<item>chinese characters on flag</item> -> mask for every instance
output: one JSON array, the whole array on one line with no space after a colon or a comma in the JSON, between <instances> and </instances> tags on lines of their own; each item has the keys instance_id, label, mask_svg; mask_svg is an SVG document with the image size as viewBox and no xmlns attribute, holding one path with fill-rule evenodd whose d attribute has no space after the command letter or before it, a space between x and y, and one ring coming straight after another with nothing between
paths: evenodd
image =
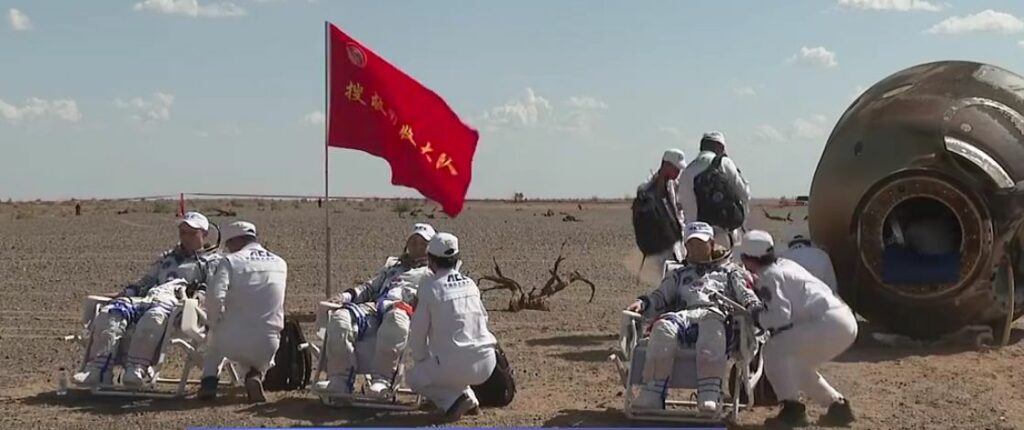
<instances>
[{"instance_id":1,"label":"chinese characters on flag","mask_svg":"<svg viewBox=\"0 0 1024 430\"><path fill-rule=\"evenodd\" d=\"M426 197L439 203L447 214L454 217L462 210L471 178L471 167L478 139L477 131L464 124L441 97L395 67L331 24L329 28L329 93L327 146L356 149L386 159L392 170L392 184L415 188Z\"/></svg>"}]
</instances>

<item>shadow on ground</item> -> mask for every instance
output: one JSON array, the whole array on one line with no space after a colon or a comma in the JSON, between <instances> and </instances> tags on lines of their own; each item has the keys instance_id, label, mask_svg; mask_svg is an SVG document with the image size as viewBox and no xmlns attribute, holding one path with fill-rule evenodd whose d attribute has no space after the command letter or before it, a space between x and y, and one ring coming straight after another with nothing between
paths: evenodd
<instances>
[{"instance_id":1,"label":"shadow on ground","mask_svg":"<svg viewBox=\"0 0 1024 430\"><path fill-rule=\"evenodd\" d=\"M874 339L869 326L861 325L857 340L848 350L833 361L847 363L875 363L899 360L914 357L944 356L970 352L998 351L1000 347L987 347L979 348L973 343L973 339L964 339L960 341L920 345L902 344L894 346L881 343ZM1010 341L1007 347L1012 347L1024 340L1024 330L1015 328L1011 330Z\"/></svg>"},{"instance_id":2,"label":"shadow on ground","mask_svg":"<svg viewBox=\"0 0 1024 430\"><path fill-rule=\"evenodd\" d=\"M12 402L30 406L41 406L62 407L71 411L111 416L169 411L178 411L198 409L213 406L234 405L244 403L245 396L232 393L218 397L218 399L211 402L201 402L191 399L149 399L125 397L103 396L96 396L85 390L70 390L66 396L59 396L54 392L45 392L12 401Z\"/></svg>"},{"instance_id":3,"label":"shadow on ground","mask_svg":"<svg viewBox=\"0 0 1024 430\"><path fill-rule=\"evenodd\" d=\"M607 349L599 349L597 350L588 350L568 352L559 353L554 355L565 360L583 362L604 362L609 361L609 357L614 351Z\"/></svg>"},{"instance_id":4,"label":"shadow on ground","mask_svg":"<svg viewBox=\"0 0 1024 430\"><path fill-rule=\"evenodd\" d=\"M430 413L418 411L410 412L399 412L373 411L365 409L339 409L324 407L319 401L306 398L287 397L273 402L258 404L245 408L241 412L250 413L258 417L269 418L286 418L302 422L308 422L311 426L338 425L346 427L422 427L437 423L438 417Z\"/></svg>"},{"instance_id":5,"label":"shadow on ground","mask_svg":"<svg viewBox=\"0 0 1024 430\"><path fill-rule=\"evenodd\" d=\"M525 342L531 346L598 346L618 339L618 335L614 334L595 335L591 334L589 335L577 335L559 336L547 338L531 339Z\"/></svg>"},{"instance_id":6,"label":"shadow on ground","mask_svg":"<svg viewBox=\"0 0 1024 430\"><path fill-rule=\"evenodd\" d=\"M558 415L544 422L543 427L619 427L642 428L701 428L710 429L726 427L730 429L745 430L752 430L763 429L762 425L756 425L696 424L692 425L672 422L638 421L631 420L625 417L622 410L610 408L591 410L568 409L559 411Z\"/></svg>"}]
</instances>

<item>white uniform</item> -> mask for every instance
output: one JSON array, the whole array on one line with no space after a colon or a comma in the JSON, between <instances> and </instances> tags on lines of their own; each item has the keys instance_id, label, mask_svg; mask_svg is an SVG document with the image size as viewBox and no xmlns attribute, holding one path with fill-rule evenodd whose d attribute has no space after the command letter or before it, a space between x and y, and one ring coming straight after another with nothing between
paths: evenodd
<instances>
[{"instance_id":1,"label":"white uniform","mask_svg":"<svg viewBox=\"0 0 1024 430\"><path fill-rule=\"evenodd\" d=\"M487 327L487 313L481 300L479 289L473 280L460 274L457 270L443 269L423 280L418 291L418 305L413 316L409 339L412 356L415 363L408 375L407 380L412 389L428 398L442 410L448 410L463 393L476 403L476 399L470 387L488 380L496 365L495 348L497 340Z\"/></svg>"},{"instance_id":2,"label":"white uniform","mask_svg":"<svg viewBox=\"0 0 1024 430\"><path fill-rule=\"evenodd\" d=\"M682 172L679 179L678 194L677 198L685 217L685 224L698 221L698 207L696 195L694 188L694 181L696 177L710 166L716 156L713 151L701 151ZM725 156L721 161L721 166L729 178L735 192L743 204L745 209L749 214L749 205L750 193L749 186L730 157ZM714 225L716 232L716 242L723 245L731 243L735 243L739 242L738 232L727 232Z\"/></svg>"},{"instance_id":3,"label":"white uniform","mask_svg":"<svg viewBox=\"0 0 1024 430\"><path fill-rule=\"evenodd\" d=\"M781 253L779 256L796 262L817 278L825 283L834 293L838 293L836 276L833 265L829 256L825 251L812 245L802 242L797 242Z\"/></svg>"},{"instance_id":4,"label":"white uniform","mask_svg":"<svg viewBox=\"0 0 1024 430\"><path fill-rule=\"evenodd\" d=\"M657 289L639 299L644 302L644 313L647 318L658 318L652 326L644 370L643 398L664 400L675 357L676 348L681 344L697 348L698 403L713 402L707 409L715 409L720 402L722 379L725 375L727 360L727 337L724 326L726 311L721 308L711 292L722 293L748 308L758 305L758 299L750 287L749 273L739 265L727 261L710 264L693 264L676 270L666 277Z\"/></svg>"},{"instance_id":5,"label":"white uniform","mask_svg":"<svg viewBox=\"0 0 1024 430\"><path fill-rule=\"evenodd\" d=\"M837 297L828 286L811 274L800 265L790 260L780 258L773 264L762 269L759 274L757 290L766 308L758 317L761 327L773 333L764 349L765 371L779 399L798 401L800 392L826 407L841 399L842 395L829 385L816 370L820 365L833 359L847 349L855 340L858 328L854 315L848 306Z\"/></svg>"},{"instance_id":6,"label":"white uniform","mask_svg":"<svg viewBox=\"0 0 1024 430\"><path fill-rule=\"evenodd\" d=\"M421 262L409 262L404 259L392 259L371 280L339 294L333 301L344 302L344 307L330 313L327 324L326 345L326 370L328 377L327 389L351 392L358 368L371 368L373 382L388 385L393 380L408 338L411 315L416 304L416 290L420 281L430 275L430 270ZM356 363L356 343L367 337L374 338L374 351L372 363ZM343 382L343 387L332 386Z\"/></svg>"},{"instance_id":7,"label":"white uniform","mask_svg":"<svg viewBox=\"0 0 1024 430\"><path fill-rule=\"evenodd\" d=\"M664 203L669 209L669 213L675 214L677 219L680 224L681 231L685 230L684 215L683 217L682 207L679 203L677 195L679 182L675 179L666 180L665 188L663 191ZM670 260L681 261L685 258L685 250L681 236L679 241L675 243L673 247L655 256L651 256L656 269L660 272L664 266L665 262ZM638 187L638 193L650 185L655 179L654 175Z\"/></svg>"},{"instance_id":8,"label":"white uniform","mask_svg":"<svg viewBox=\"0 0 1024 430\"><path fill-rule=\"evenodd\" d=\"M264 374L273 364L273 359L280 341L280 333L284 325L284 304L287 276L287 264L282 258L268 251L257 242L252 242L236 252L227 255L221 262L210 283L206 301L206 310L210 331L203 373L204 377L218 376L224 357L239 364L245 372L248 367Z\"/></svg>"},{"instance_id":9,"label":"white uniform","mask_svg":"<svg viewBox=\"0 0 1024 430\"><path fill-rule=\"evenodd\" d=\"M144 276L124 289L114 300L101 308L91 325L91 339L87 353L85 371L75 375L75 382L88 384L110 381L112 368L119 351L125 350L120 342L129 330L133 329L124 359L126 373L124 382L129 385L139 385L149 380L152 376L151 366L155 361L164 332L167 318L185 296L185 290L189 283L208 280L220 257L216 254L190 255L176 247L161 254Z\"/></svg>"}]
</instances>

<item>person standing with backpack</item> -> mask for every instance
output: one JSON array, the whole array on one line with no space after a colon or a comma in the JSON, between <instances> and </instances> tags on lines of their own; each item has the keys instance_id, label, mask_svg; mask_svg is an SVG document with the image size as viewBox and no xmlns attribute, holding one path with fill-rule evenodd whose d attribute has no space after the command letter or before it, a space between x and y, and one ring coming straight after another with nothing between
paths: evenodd
<instances>
[{"instance_id":1,"label":"person standing with backpack","mask_svg":"<svg viewBox=\"0 0 1024 430\"><path fill-rule=\"evenodd\" d=\"M700 152L685 168L679 178L678 200L682 208L685 224L696 222L705 222L715 227L716 239L719 243L729 243L734 247L740 240L739 234L749 210L750 191L748 182L744 179L732 159L727 156L725 138L721 132L713 131L704 134L700 143Z\"/></svg>"},{"instance_id":2,"label":"person standing with backpack","mask_svg":"<svg viewBox=\"0 0 1024 430\"><path fill-rule=\"evenodd\" d=\"M681 260L685 254L685 250L682 246L683 217L680 204L677 200L678 178L686 164L684 151L677 149L669 149L664 152L659 170L637 188L637 195L632 206L634 230L638 247L645 257L654 256L659 270L667 260Z\"/></svg>"}]
</instances>

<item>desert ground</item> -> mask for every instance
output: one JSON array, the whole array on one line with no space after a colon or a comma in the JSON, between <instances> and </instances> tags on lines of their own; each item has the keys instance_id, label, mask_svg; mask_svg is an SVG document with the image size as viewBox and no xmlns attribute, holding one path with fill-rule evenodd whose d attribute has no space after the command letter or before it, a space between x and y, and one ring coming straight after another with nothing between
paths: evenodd
<instances>
[{"instance_id":1,"label":"desert ground","mask_svg":"<svg viewBox=\"0 0 1024 430\"><path fill-rule=\"evenodd\" d=\"M485 294L492 326L517 373L519 393L512 405L462 420L460 426L625 426L619 380L607 358L614 349L620 309L652 286L648 277L638 285L636 273L639 260L633 239L627 202L472 202L457 219L450 219L421 202L347 201L331 205L334 251L332 274L336 287L347 286L370 275L389 256L399 251L411 222L424 220L460 236L466 271L475 278L492 272L492 257L500 263L504 272L526 286L542 285L563 241L567 240L565 270L578 270L597 284L597 295L588 304L589 290L579 283L550 299L550 311L506 312L508 294L497 290ZM268 404L247 405L240 390L225 390L212 405L189 400L138 400L92 397L75 389L65 398L53 394L58 366L76 367L81 354L78 345L60 338L80 332L80 300L89 293L113 293L140 274L152 259L175 242L173 202L83 201L81 216L74 216L74 203L0 203L0 429L146 428L169 429L196 426L419 426L435 423L426 412L390 414L328 409L307 392L271 393ZM1020 376L1024 356L1019 322L1011 346L984 351L968 346L891 347L875 343L866 324L856 345L821 372L849 397L859 418L853 428L878 429L1024 428L1024 379ZM269 248L286 258L290 267L287 301L288 312L310 312L324 296L324 216L314 201L239 201L192 201L189 206L212 215L215 208L236 212L237 216L211 216L217 224L240 218L256 222ZM744 413L735 428L755 428L777 409L765 407ZM779 232L782 224L766 219L759 208L754 208L749 225ZM773 214L803 219L803 208L771 209ZM411 218L407 212L419 207L426 211ZM822 408L811 406L812 420ZM563 221L568 214L579 222Z\"/></svg>"}]
</instances>

